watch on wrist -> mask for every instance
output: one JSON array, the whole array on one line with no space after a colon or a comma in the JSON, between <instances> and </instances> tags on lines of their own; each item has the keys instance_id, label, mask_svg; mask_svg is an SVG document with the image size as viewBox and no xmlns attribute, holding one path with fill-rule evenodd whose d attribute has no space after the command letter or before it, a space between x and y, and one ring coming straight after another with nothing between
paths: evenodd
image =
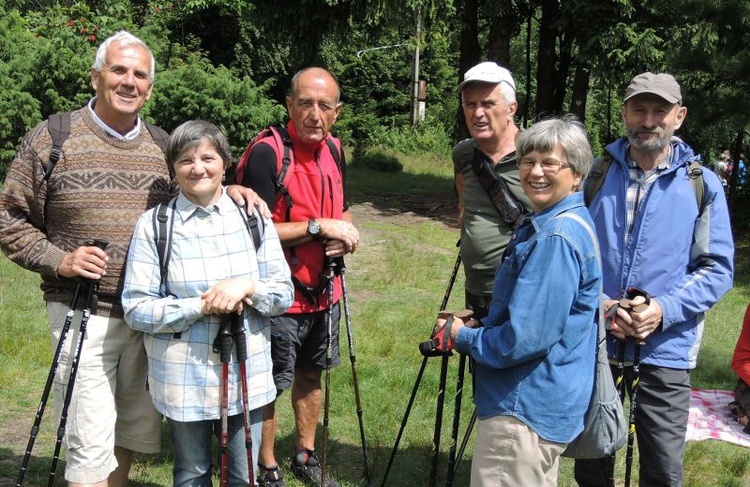
<instances>
[{"instance_id":1,"label":"watch on wrist","mask_svg":"<svg viewBox=\"0 0 750 487\"><path fill-rule=\"evenodd\" d=\"M320 235L321 228L319 223L314 219L309 219L306 232L314 239L319 239Z\"/></svg>"}]
</instances>

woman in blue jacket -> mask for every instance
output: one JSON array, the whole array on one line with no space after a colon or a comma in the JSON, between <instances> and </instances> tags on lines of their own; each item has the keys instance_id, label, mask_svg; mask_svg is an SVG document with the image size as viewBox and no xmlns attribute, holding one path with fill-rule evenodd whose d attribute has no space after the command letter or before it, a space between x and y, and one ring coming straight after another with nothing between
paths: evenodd
<instances>
[{"instance_id":1,"label":"woman in blue jacket","mask_svg":"<svg viewBox=\"0 0 750 487\"><path fill-rule=\"evenodd\" d=\"M472 465L471 486L525 485L556 486L560 457L566 446L583 430L583 418L592 394L597 327L596 319L601 285L601 268L591 220L578 190L591 165L592 155L583 125L572 118L542 120L521 134L517 143L518 164L522 188L531 202L534 212L517 230L497 271L489 313L482 323L472 320L465 324L457 317L453 319L450 334L456 350L469 354L477 362L475 400L479 421L477 439Z\"/></svg>"}]
</instances>

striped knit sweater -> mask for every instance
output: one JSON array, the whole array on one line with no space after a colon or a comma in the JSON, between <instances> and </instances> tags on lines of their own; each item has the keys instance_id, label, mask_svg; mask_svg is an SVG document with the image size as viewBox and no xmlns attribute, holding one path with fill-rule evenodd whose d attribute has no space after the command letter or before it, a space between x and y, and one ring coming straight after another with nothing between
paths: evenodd
<instances>
[{"instance_id":1,"label":"striped knit sweater","mask_svg":"<svg viewBox=\"0 0 750 487\"><path fill-rule=\"evenodd\" d=\"M120 298L124 277L126 253L136 220L144 211L170 198L169 177L163 153L143 124L136 139L122 140L110 136L95 123L86 107L71 113L71 135L63 145L63 154L47 183L42 182L52 143L45 120L26 135L14 160L9 168L0 196L0 248L14 262L41 275L45 301L58 301L69 304L76 284L73 279L58 277L56 271L65 255L89 240L96 239L107 241L106 252L108 256L107 271L99 286L97 315L122 317Z\"/></svg>"}]
</instances>

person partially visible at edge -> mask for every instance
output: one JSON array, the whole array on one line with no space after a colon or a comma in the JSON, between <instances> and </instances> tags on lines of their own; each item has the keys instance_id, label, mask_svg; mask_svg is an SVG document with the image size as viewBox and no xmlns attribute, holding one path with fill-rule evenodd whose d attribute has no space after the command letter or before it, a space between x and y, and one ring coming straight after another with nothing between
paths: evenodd
<instances>
[{"instance_id":1,"label":"person partially visible at edge","mask_svg":"<svg viewBox=\"0 0 750 487\"><path fill-rule=\"evenodd\" d=\"M732 417L740 423L744 428L745 433L750 434L750 321L750 305L748 305L744 316L742 329L735 346L731 363L731 367L737 376L737 381L734 390L734 396L735 400L729 404Z\"/></svg>"},{"instance_id":2,"label":"person partially visible at edge","mask_svg":"<svg viewBox=\"0 0 750 487\"><path fill-rule=\"evenodd\" d=\"M612 161L602 186L588 207L595 225L603 259L604 307L609 310L629 287L637 287L651 294L650 306L643 311L629 313L619 308L607 336L609 359L615 360L621 342L626 344L625 384L633 383L634 344L640 343L640 370L635 417L635 427L639 456L639 482L641 486L682 486L683 457L690 399L690 370L695 368L703 331L705 314L732 286L734 248L726 199L721 183L712 171L702 170L704 193L700 209L689 176L691 163L700 159L687 144L673 134L684 124L687 114L679 84L671 74L646 72L634 77L626 89L621 114L628 134L605 147ZM575 466L575 478L581 486L608 486L610 458L598 460L577 460Z\"/></svg>"},{"instance_id":3,"label":"person partially visible at edge","mask_svg":"<svg viewBox=\"0 0 750 487\"><path fill-rule=\"evenodd\" d=\"M243 411L249 411L253 459L257 462L261 436L262 408L276 397L271 368L269 317L281 314L292 304L293 290L290 273L275 229L269 218L258 225L263 230L261 243L256 249L246 224L245 211L234 204L222 185L223 175L232 158L228 140L215 125L204 121L188 121L177 127L170 137L166 155L168 165L173 168L180 193L168 203L173 208L170 243L172 257L163 287L160 261L154 243L154 208L143 214L136 224L128 254L126 274L122 299L126 322L134 329L145 333L144 340L149 363L149 388L155 407L168 420L174 454L173 483L176 487L211 484L214 431L221 431L221 399L222 365L219 351L212 347L222 324L232 312L240 314L246 339L244 355L248 403L243 404L238 356L240 350L234 348L229 364L228 405L228 485L248 485L249 476Z\"/></svg>"},{"instance_id":4,"label":"person partially visible at edge","mask_svg":"<svg viewBox=\"0 0 750 487\"><path fill-rule=\"evenodd\" d=\"M527 211L532 207L521 187L516 161L516 140L521 132L514 122L514 116L518 107L515 92L515 83L509 71L493 62L481 62L467 71L458 89L466 122L471 138L459 142L453 149L452 155L458 199L458 210L461 229L460 240L460 254L464 263L466 307L473 310L476 319L486 315L492 293L495 271L500 262L501 256L512 235L513 228L501 217L473 169L474 164L486 159L492 164L499 177L505 181L513 194L523 205Z\"/></svg>"},{"instance_id":5,"label":"person partially visible at edge","mask_svg":"<svg viewBox=\"0 0 750 487\"><path fill-rule=\"evenodd\" d=\"M539 121L521 134L516 147L521 185L534 210L518 228L509 242L502 262L497 270L489 313L481 322L473 318L466 323L456 316L449 331L456 351L470 355L476 362L474 399L479 420L471 471L471 487L507 485L556 486L560 456L568 444L583 431L583 419L591 398L594 375L594 360L598 331L597 313L601 286L601 271L593 228L579 188L591 166L592 154L583 125L572 117ZM438 329L445 324L445 319L438 319Z\"/></svg>"},{"instance_id":6,"label":"person partially visible at edge","mask_svg":"<svg viewBox=\"0 0 750 487\"><path fill-rule=\"evenodd\" d=\"M294 302L285 315L271 319L274 380L279 394L290 387L296 427L295 452L289 468L295 476L313 485L321 484L321 467L313 445L322 402L321 375L326 366L326 354L328 339L327 313L330 305L332 312L332 367L339 364L339 331L341 285L339 276L333 280L333 303L329 303L327 280L323 277L331 260L355 251L360 239L345 198L344 178L326 141L341 109L339 84L332 74L322 68L312 67L300 71L292 77L291 92L286 101L290 120L286 126L292 140L293 173L286 184L293 206L276 191L277 157L272 140L257 144L250 154L243 181L260 195L273 211L273 217L295 284ZM271 403L265 408L262 446L260 454L260 485L276 487L286 485L274 452L277 419L275 405ZM339 485L329 477L327 487Z\"/></svg>"},{"instance_id":7,"label":"person partially visible at edge","mask_svg":"<svg viewBox=\"0 0 750 487\"><path fill-rule=\"evenodd\" d=\"M96 94L86 106L70 114L70 134L62 148L62 155L48 181L43 178L53 144L46 120L35 127L23 138L18 153L9 167L0 196L0 248L14 263L40 274L50 327L52 347L55 351L78 280L83 279L98 281L98 304L90 317L70 406L64 442L67 451L65 477L71 486L125 486L134 450L151 454L160 451L161 420L145 388L147 363L141 333L131 330L124 321L120 298L126 254L136 219L147 209L170 198L170 179L163 153L138 114L152 93L155 68L154 57L146 44L128 32L119 31L100 44L91 69L91 84ZM55 425L59 423L76 335L71 326L54 384ZM93 239L108 241L106 251L86 243ZM78 311L72 323L80 323L83 298L79 300ZM251 191L241 193L249 203L256 200Z\"/></svg>"}]
</instances>

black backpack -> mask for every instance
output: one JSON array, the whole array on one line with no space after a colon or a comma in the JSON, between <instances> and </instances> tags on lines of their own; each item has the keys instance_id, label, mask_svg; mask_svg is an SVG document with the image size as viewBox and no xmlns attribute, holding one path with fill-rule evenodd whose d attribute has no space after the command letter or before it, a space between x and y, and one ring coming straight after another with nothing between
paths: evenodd
<instances>
[{"instance_id":1,"label":"black backpack","mask_svg":"<svg viewBox=\"0 0 750 487\"><path fill-rule=\"evenodd\" d=\"M71 129L71 112L55 113L48 117L48 129L52 139L52 149L50 154L48 163L45 169L45 174L43 180L47 181L51 175L56 164L59 160L62 154L62 146L69 136ZM145 125L149 131L152 137L161 150L166 153L167 143L170 135L164 130L157 126L144 121Z\"/></svg>"}]
</instances>

